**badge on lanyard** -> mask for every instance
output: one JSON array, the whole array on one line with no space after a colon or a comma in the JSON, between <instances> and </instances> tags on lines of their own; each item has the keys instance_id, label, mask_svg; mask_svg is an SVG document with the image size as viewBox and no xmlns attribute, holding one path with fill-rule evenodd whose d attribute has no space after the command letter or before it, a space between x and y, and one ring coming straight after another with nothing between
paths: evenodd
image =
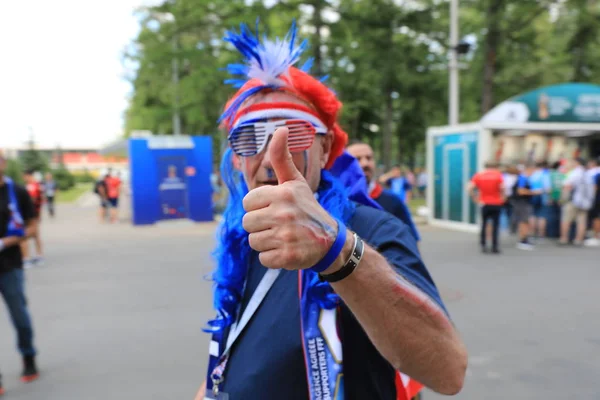
<instances>
[{"instance_id":1,"label":"badge on lanyard","mask_svg":"<svg viewBox=\"0 0 600 400\"><path fill-rule=\"evenodd\" d=\"M204 398L204 400L229 400L229 396L227 393L223 392L219 392L216 394L215 394L211 391L211 392L206 394Z\"/></svg>"}]
</instances>

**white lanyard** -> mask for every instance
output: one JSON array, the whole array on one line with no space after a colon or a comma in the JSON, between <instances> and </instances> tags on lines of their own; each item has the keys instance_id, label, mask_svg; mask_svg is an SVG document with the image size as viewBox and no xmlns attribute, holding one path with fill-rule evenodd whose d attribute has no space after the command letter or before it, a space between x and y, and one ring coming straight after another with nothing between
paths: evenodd
<instances>
[{"instance_id":1,"label":"white lanyard","mask_svg":"<svg viewBox=\"0 0 600 400\"><path fill-rule=\"evenodd\" d=\"M213 381L213 391L218 394L218 385L224 381L223 377L228 361L230 352L233 345L257 310L276 280L280 273L280 270L268 269L251 297L241 317L238 322L232 325L227 340L225 349L220 357L220 362L215 368L210 376Z\"/></svg>"},{"instance_id":2,"label":"white lanyard","mask_svg":"<svg viewBox=\"0 0 600 400\"><path fill-rule=\"evenodd\" d=\"M232 346L249 322L273 285L276 279L280 275L280 270L270 269L266 271L266 272L254 292L238 322L232 325L227 341L226 347L222 355L224 355L230 351Z\"/></svg>"}]
</instances>

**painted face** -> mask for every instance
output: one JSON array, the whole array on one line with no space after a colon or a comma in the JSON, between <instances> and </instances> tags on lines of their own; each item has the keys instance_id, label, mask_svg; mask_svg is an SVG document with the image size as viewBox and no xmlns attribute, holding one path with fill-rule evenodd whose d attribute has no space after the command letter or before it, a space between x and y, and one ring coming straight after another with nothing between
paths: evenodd
<instances>
[{"instance_id":1,"label":"painted face","mask_svg":"<svg viewBox=\"0 0 600 400\"><path fill-rule=\"evenodd\" d=\"M332 135L328 132L314 132L311 140L303 145L298 145L298 142L293 142L292 128L290 128L290 135L289 146L293 161L296 167L304 176L312 190L316 191L320 182L320 174L327 162L332 143ZM278 181L273 169L268 151L271 136L266 135L262 144L263 137L258 142L252 146L252 151L245 153L241 151L235 151L247 185L250 190L265 185L277 185ZM307 104L293 95L283 92L272 92L264 94L260 94L252 98L237 113L243 113L246 106L255 108L259 105L271 103L292 103L306 108ZM293 111L287 116L279 114L277 118L268 118L268 112L264 112L265 119L261 119L260 123L271 122L276 125L280 121L288 120L298 121L298 116ZM298 125L297 131L301 132L304 128ZM230 138L230 143L235 150L235 145ZM307 140L298 136L297 141Z\"/></svg>"},{"instance_id":2,"label":"painted face","mask_svg":"<svg viewBox=\"0 0 600 400\"><path fill-rule=\"evenodd\" d=\"M371 147L367 144L359 143L361 144L355 144L348 147L347 150L353 157L357 159L363 171L368 182L370 183L373 178L373 176L375 169L375 164L373 151Z\"/></svg>"}]
</instances>

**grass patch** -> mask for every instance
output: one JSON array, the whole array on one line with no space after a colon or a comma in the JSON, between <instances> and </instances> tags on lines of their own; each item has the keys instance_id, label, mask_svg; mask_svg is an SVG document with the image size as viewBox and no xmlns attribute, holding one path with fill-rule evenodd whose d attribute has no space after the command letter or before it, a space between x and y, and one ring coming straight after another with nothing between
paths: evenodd
<instances>
[{"instance_id":1,"label":"grass patch","mask_svg":"<svg viewBox=\"0 0 600 400\"><path fill-rule=\"evenodd\" d=\"M56 201L60 203L71 203L77 201L81 196L87 192L92 190L92 185L85 183L87 184L77 184L69 190L65 191L57 191Z\"/></svg>"}]
</instances>

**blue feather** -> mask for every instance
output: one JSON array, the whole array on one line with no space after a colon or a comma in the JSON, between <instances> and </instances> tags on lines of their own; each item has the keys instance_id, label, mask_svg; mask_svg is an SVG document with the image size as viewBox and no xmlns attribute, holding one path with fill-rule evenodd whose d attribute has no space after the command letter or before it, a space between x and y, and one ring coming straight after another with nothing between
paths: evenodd
<instances>
[{"instance_id":1,"label":"blue feather","mask_svg":"<svg viewBox=\"0 0 600 400\"><path fill-rule=\"evenodd\" d=\"M242 87L248 81L241 79L228 79L224 81L224 83L232 86L233 87L238 89Z\"/></svg>"},{"instance_id":2,"label":"blue feather","mask_svg":"<svg viewBox=\"0 0 600 400\"><path fill-rule=\"evenodd\" d=\"M297 32L296 25L296 20L294 19L293 18L292 25L290 30L287 35L286 33L286 37L291 34L291 38L289 42L289 50L291 54L294 50L294 46Z\"/></svg>"},{"instance_id":3,"label":"blue feather","mask_svg":"<svg viewBox=\"0 0 600 400\"><path fill-rule=\"evenodd\" d=\"M314 57L310 57L310 58L306 60L304 64L300 67L300 70L306 73L309 73L314 63Z\"/></svg>"},{"instance_id":4,"label":"blue feather","mask_svg":"<svg viewBox=\"0 0 600 400\"><path fill-rule=\"evenodd\" d=\"M279 77L287 73L289 67L297 63L309 44L305 39L301 44L296 43L298 29L294 20L291 28L283 39L277 38L273 41L264 36L262 43L259 39L258 19L255 34L245 24L241 24L238 32L234 30L227 31L224 40L232 44L243 55L245 63L243 68L238 63L228 67L228 71L233 75L240 75L247 79L258 79L266 85L272 85L279 88L287 83Z\"/></svg>"}]
</instances>

